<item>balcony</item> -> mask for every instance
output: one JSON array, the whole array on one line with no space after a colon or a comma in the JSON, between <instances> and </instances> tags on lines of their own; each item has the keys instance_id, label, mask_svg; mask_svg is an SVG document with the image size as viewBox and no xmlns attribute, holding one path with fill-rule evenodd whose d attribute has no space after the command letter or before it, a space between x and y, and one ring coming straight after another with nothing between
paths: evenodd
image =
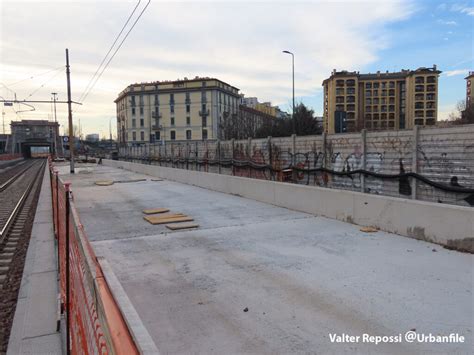
<instances>
[{"instance_id":1,"label":"balcony","mask_svg":"<svg viewBox=\"0 0 474 355\"><path fill-rule=\"evenodd\" d=\"M153 111L152 114L152 118L157 119L161 118L162 117L161 113Z\"/></svg>"},{"instance_id":2,"label":"balcony","mask_svg":"<svg viewBox=\"0 0 474 355\"><path fill-rule=\"evenodd\" d=\"M199 111L199 115L202 117L206 117L209 116L210 112L208 108L207 110L202 111L202 110Z\"/></svg>"},{"instance_id":3,"label":"balcony","mask_svg":"<svg viewBox=\"0 0 474 355\"><path fill-rule=\"evenodd\" d=\"M421 84L425 82L425 81L424 77L420 76L415 78L415 83L417 84Z\"/></svg>"},{"instance_id":4,"label":"balcony","mask_svg":"<svg viewBox=\"0 0 474 355\"><path fill-rule=\"evenodd\" d=\"M348 88L346 91L347 94L350 95L354 95L355 93L355 88Z\"/></svg>"},{"instance_id":5,"label":"balcony","mask_svg":"<svg viewBox=\"0 0 474 355\"><path fill-rule=\"evenodd\" d=\"M337 80L336 82L336 86L339 87L343 87L344 85L344 80Z\"/></svg>"},{"instance_id":6,"label":"balcony","mask_svg":"<svg viewBox=\"0 0 474 355\"><path fill-rule=\"evenodd\" d=\"M393 89L389 89L389 96L395 96L395 90Z\"/></svg>"},{"instance_id":7,"label":"balcony","mask_svg":"<svg viewBox=\"0 0 474 355\"><path fill-rule=\"evenodd\" d=\"M434 102L427 102L426 104L426 108L428 109L432 109L436 108L436 103Z\"/></svg>"},{"instance_id":8,"label":"balcony","mask_svg":"<svg viewBox=\"0 0 474 355\"><path fill-rule=\"evenodd\" d=\"M346 81L346 85L350 87L356 86L355 85L355 81L354 79L350 79Z\"/></svg>"},{"instance_id":9,"label":"balcony","mask_svg":"<svg viewBox=\"0 0 474 355\"><path fill-rule=\"evenodd\" d=\"M355 96L347 96L347 103L355 103Z\"/></svg>"},{"instance_id":10,"label":"balcony","mask_svg":"<svg viewBox=\"0 0 474 355\"><path fill-rule=\"evenodd\" d=\"M337 88L336 91L336 95L344 95L344 89L342 88Z\"/></svg>"},{"instance_id":11,"label":"balcony","mask_svg":"<svg viewBox=\"0 0 474 355\"><path fill-rule=\"evenodd\" d=\"M427 91L430 92L435 92L436 90L436 89L435 85L428 85L427 87Z\"/></svg>"},{"instance_id":12,"label":"balcony","mask_svg":"<svg viewBox=\"0 0 474 355\"><path fill-rule=\"evenodd\" d=\"M424 94L416 94L415 96L415 100L417 101L421 101L424 100Z\"/></svg>"},{"instance_id":13,"label":"balcony","mask_svg":"<svg viewBox=\"0 0 474 355\"><path fill-rule=\"evenodd\" d=\"M344 103L344 98L343 96L340 96L336 97L336 103Z\"/></svg>"},{"instance_id":14,"label":"balcony","mask_svg":"<svg viewBox=\"0 0 474 355\"><path fill-rule=\"evenodd\" d=\"M162 125L154 124L152 126L152 130L156 131L160 131L162 129Z\"/></svg>"},{"instance_id":15,"label":"balcony","mask_svg":"<svg viewBox=\"0 0 474 355\"><path fill-rule=\"evenodd\" d=\"M424 107L424 106L423 102L418 102L416 103L415 104L415 109L423 109Z\"/></svg>"},{"instance_id":16,"label":"balcony","mask_svg":"<svg viewBox=\"0 0 474 355\"><path fill-rule=\"evenodd\" d=\"M427 79L427 83L436 83L436 77L434 76L429 76Z\"/></svg>"},{"instance_id":17,"label":"balcony","mask_svg":"<svg viewBox=\"0 0 474 355\"><path fill-rule=\"evenodd\" d=\"M415 92L423 92L424 90L424 85L416 85L415 88Z\"/></svg>"}]
</instances>

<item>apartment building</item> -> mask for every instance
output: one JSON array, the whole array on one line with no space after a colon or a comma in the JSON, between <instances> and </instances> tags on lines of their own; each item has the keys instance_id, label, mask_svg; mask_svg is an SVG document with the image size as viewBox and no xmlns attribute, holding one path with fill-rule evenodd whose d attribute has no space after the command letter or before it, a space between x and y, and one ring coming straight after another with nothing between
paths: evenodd
<instances>
[{"instance_id":1,"label":"apartment building","mask_svg":"<svg viewBox=\"0 0 474 355\"><path fill-rule=\"evenodd\" d=\"M216 78L197 78L172 81L160 81L130 85L118 95L116 100L118 141L120 144L137 145L158 142L192 140L214 140L220 138L220 125L225 112L233 114L237 112L240 101L239 89Z\"/></svg>"},{"instance_id":2,"label":"apartment building","mask_svg":"<svg viewBox=\"0 0 474 355\"><path fill-rule=\"evenodd\" d=\"M467 108L472 107L470 106L474 104L474 89L473 91L474 85L474 71L471 71L467 77L465 78L466 82L466 106Z\"/></svg>"},{"instance_id":3,"label":"apartment building","mask_svg":"<svg viewBox=\"0 0 474 355\"><path fill-rule=\"evenodd\" d=\"M330 133L356 132L364 128L368 130L388 130L411 129L415 125L435 125L437 118L438 94L438 79L440 72L435 65L431 68L419 68L415 70L404 70L392 73L387 72L383 73L379 72L372 74L361 74L357 72L339 71L334 70L329 78L323 81L324 95L324 131Z\"/></svg>"}]
</instances>

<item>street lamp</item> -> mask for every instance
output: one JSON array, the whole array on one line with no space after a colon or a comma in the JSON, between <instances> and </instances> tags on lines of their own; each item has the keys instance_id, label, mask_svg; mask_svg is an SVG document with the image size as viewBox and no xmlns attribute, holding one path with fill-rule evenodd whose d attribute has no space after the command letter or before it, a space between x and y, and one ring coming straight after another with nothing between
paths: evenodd
<instances>
[{"instance_id":1,"label":"street lamp","mask_svg":"<svg viewBox=\"0 0 474 355\"><path fill-rule=\"evenodd\" d=\"M286 54L290 54L292 57L292 82L293 86L292 111L292 122L293 134L295 134L295 120L294 116L295 110L295 90L294 71L294 54L291 52L287 50L281 51Z\"/></svg>"}]
</instances>

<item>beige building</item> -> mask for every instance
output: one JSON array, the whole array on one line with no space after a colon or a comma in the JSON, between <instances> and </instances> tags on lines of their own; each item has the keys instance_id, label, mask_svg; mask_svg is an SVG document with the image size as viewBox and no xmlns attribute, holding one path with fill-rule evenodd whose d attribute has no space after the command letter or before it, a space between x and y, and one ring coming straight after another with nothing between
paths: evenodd
<instances>
[{"instance_id":1,"label":"beige building","mask_svg":"<svg viewBox=\"0 0 474 355\"><path fill-rule=\"evenodd\" d=\"M440 73L434 65L433 68L422 68L392 73L387 72L383 73L365 74L344 71L338 72L334 70L329 78L323 81L324 93L324 130L328 133L354 132L365 128L369 130L387 130L410 129L415 125L435 125L437 118L438 94L438 77Z\"/></svg>"},{"instance_id":2,"label":"beige building","mask_svg":"<svg viewBox=\"0 0 474 355\"><path fill-rule=\"evenodd\" d=\"M472 105L474 104L474 71L468 73L470 74L465 78L466 80L466 108L468 108Z\"/></svg>"},{"instance_id":3,"label":"beige building","mask_svg":"<svg viewBox=\"0 0 474 355\"><path fill-rule=\"evenodd\" d=\"M116 100L118 139L119 143L131 145L180 140L213 140L220 138L220 125L225 112L236 113L240 102L239 89L215 78L196 78L190 79L133 84L121 92Z\"/></svg>"}]
</instances>

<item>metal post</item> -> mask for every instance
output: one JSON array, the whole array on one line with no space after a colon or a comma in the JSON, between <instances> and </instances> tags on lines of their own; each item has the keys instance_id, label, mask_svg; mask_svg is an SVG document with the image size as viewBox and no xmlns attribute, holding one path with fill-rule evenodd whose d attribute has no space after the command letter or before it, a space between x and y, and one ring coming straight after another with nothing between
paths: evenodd
<instances>
[{"instance_id":1,"label":"metal post","mask_svg":"<svg viewBox=\"0 0 474 355\"><path fill-rule=\"evenodd\" d=\"M365 171L366 169L366 129L362 129L361 134L361 144L362 148L361 165L361 169ZM365 191L365 174L361 174L361 192L364 193Z\"/></svg>"},{"instance_id":2,"label":"metal post","mask_svg":"<svg viewBox=\"0 0 474 355\"><path fill-rule=\"evenodd\" d=\"M71 351L70 341L71 321L71 315L70 292L70 230L70 183L64 183L65 189L66 213L65 219L66 231L65 253L66 269L66 314L67 322L66 327L67 341L67 349L66 353L69 355Z\"/></svg>"},{"instance_id":3,"label":"metal post","mask_svg":"<svg viewBox=\"0 0 474 355\"><path fill-rule=\"evenodd\" d=\"M270 175L272 181L274 181L275 180L274 175L273 159L272 154L272 138L273 137L269 136L267 138L267 144L269 157Z\"/></svg>"},{"instance_id":4,"label":"metal post","mask_svg":"<svg viewBox=\"0 0 474 355\"><path fill-rule=\"evenodd\" d=\"M219 139L217 142L217 147L218 163L218 173L221 174L221 143Z\"/></svg>"},{"instance_id":5,"label":"metal post","mask_svg":"<svg viewBox=\"0 0 474 355\"><path fill-rule=\"evenodd\" d=\"M189 159L190 151L189 142L186 142L186 170L189 170Z\"/></svg>"},{"instance_id":6,"label":"metal post","mask_svg":"<svg viewBox=\"0 0 474 355\"><path fill-rule=\"evenodd\" d=\"M54 135L54 147L53 145L54 154L57 158L57 138L56 125L57 121L56 106L56 98L57 94L58 93L55 92L51 93L53 95L54 109L54 120L55 124Z\"/></svg>"},{"instance_id":7,"label":"metal post","mask_svg":"<svg viewBox=\"0 0 474 355\"><path fill-rule=\"evenodd\" d=\"M251 165L250 167L251 159L251 150L252 138L250 137L248 137L247 142L247 155L248 173L248 177L251 178Z\"/></svg>"},{"instance_id":8,"label":"metal post","mask_svg":"<svg viewBox=\"0 0 474 355\"><path fill-rule=\"evenodd\" d=\"M232 164L232 174L234 177L235 173L234 163L235 153L235 140L236 139L232 138L231 142L231 146L232 162L231 160Z\"/></svg>"},{"instance_id":9,"label":"metal post","mask_svg":"<svg viewBox=\"0 0 474 355\"><path fill-rule=\"evenodd\" d=\"M322 133L322 137L323 143L322 141L323 149L323 168L327 168L327 133L325 132Z\"/></svg>"},{"instance_id":10,"label":"metal post","mask_svg":"<svg viewBox=\"0 0 474 355\"><path fill-rule=\"evenodd\" d=\"M66 47L66 68L67 80L68 114L69 134L70 156L70 173L73 174L75 173L74 164L74 139L73 128L72 111L71 88L70 78L70 74L69 57L68 50Z\"/></svg>"},{"instance_id":11,"label":"metal post","mask_svg":"<svg viewBox=\"0 0 474 355\"><path fill-rule=\"evenodd\" d=\"M415 125L413 129L412 158L412 172L414 173L418 173L418 150L419 130L419 126ZM412 194L411 198L416 200L417 196L417 180L416 178L412 178Z\"/></svg>"},{"instance_id":12,"label":"metal post","mask_svg":"<svg viewBox=\"0 0 474 355\"><path fill-rule=\"evenodd\" d=\"M292 165L292 180L293 182L297 182L297 173L295 169L297 163L296 162L296 134L292 134L291 136L292 148L291 167Z\"/></svg>"}]
</instances>

